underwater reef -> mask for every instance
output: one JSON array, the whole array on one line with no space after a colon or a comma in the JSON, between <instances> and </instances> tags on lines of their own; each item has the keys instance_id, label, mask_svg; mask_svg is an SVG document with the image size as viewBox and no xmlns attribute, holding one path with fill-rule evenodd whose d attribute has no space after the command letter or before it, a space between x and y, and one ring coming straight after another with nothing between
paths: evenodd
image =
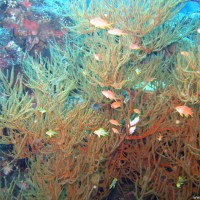
<instances>
[{"instance_id":1,"label":"underwater reef","mask_svg":"<svg viewBox=\"0 0 200 200\"><path fill-rule=\"evenodd\" d=\"M131 1L123 0L72 0L68 1L26 0L21 1L5 0L0 2L0 129L0 199L11 200L135 200L181 200L200 199L200 2L183 0L135 0Z\"/></svg>"}]
</instances>

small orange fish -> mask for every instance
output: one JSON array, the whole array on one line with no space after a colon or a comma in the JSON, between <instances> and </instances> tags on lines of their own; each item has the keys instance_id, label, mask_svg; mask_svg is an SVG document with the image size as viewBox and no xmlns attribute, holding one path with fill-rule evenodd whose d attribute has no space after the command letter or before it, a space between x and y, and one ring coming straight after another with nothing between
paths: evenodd
<instances>
[{"instance_id":1,"label":"small orange fish","mask_svg":"<svg viewBox=\"0 0 200 200\"><path fill-rule=\"evenodd\" d=\"M141 48L136 44L133 43L128 47L132 50L139 50Z\"/></svg>"},{"instance_id":2,"label":"small orange fish","mask_svg":"<svg viewBox=\"0 0 200 200\"><path fill-rule=\"evenodd\" d=\"M189 57L189 52L185 51L179 52L182 53L180 54L187 57L188 55Z\"/></svg>"},{"instance_id":3,"label":"small orange fish","mask_svg":"<svg viewBox=\"0 0 200 200\"><path fill-rule=\"evenodd\" d=\"M116 102L118 101L114 102L111 104L111 108L115 109L120 107L121 106L121 102Z\"/></svg>"},{"instance_id":4,"label":"small orange fish","mask_svg":"<svg viewBox=\"0 0 200 200\"><path fill-rule=\"evenodd\" d=\"M111 100L115 100L116 102L116 97L115 93L111 92L113 91L108 90L104 90L103 92L102 90L102 94L107 98Z\"/></svg>"},{"instance_id":5,"label":"small orange fish","mask_svg":"<svg viewBox=\"0 0 200 200\"><path fill-rule=\"evenodd\" d=\"M140 114L141 113L139 109L135 108L133 111L138 114Z\"/></svg>"},{"instance_id":6,"label":"small orange fish","mask_svg":"<svg viewBox=\"0 0 200 200\"><path fill-rule=\"evenodd\" d=\"M103 61L103 59L101 55L97 54L94 55L94 56L97 61Z\"/></svg>"},{"instance_id":7,"label":"small orange fish","mask_svg":"<svg viewBox=\"0 0 200 200\"><path fill-rule=\"evenodd\" d=\"M180 120L176 120L175 122L177 125L181 124L181 121Z\"/></svg>"},{"instance_id":8,"label":"small orange fish","mask_svg":"<svg viewBox=\"0 0 200 200\"><path fill-rule=\"evenodd\" d=\"M160 132L159 135L157 138L158 141L162 141L163 136L162 136Z\"/></svg>"},{"instance_id":9,"label":"small orange fish","mask_svg":"<svg viewBox=\"0 0 200 200\"><path fill-rule=\"evenodd\" d=\"M110 23L104 19L103 19L99 17L95 18L94 18L90 20L90 23L94 26L98 28L100 28L104 29L111 26L112 23Z\"/></svg>"},{"instance_id":10,"label":"small orange fish","mask_svg":"<svg viewBox=\"0 0 200 200\"><path fill-rule=\"evenodd\" d=\"M118 36L129 35L123 30L122 30L115 28L113 28L109 30L108 31L109 34Z\"/></svg>"},{"instance_id":11,"label":"small orange fish","mask_svg":"<svg viewBox=\"0 0 200 200\"><path fill-rule=\"evenodd\" d=\"M151 82L155 80L157 78L152 77L148 79L147 82Z\"/></svg>"},{"instance_id":12,"label":"small orange fish","mask_svg":"<svg viewBox=\"0 0 200 200\"><path fill-rule=\"evenodd\" d=\"M193 113L192 109L187 106L179 106L175 107L175 108L179 113L182 117L184 117L182 116L188 117L189 115L193 117Z\"/></svg>"},{"instance_id":13,"label":"small orange fish","mask_svg":"<svg viewBox=\"0 0 200 200\"><path fill-rule=\"evenodd\" d=\"M119 132L116 128L112 128L112 131L115 133L119 134Z\"/></svg>"},{"instance_id":14,"label":"small orange fish","mask_svg":"<svg viewBox=\"0 0 200 200\"><path fill-rule=\"evenodd\" d=\"M120 126L119 122L117 120L111 119L110 118L109 122L114 125L119 126Z\"/></svg>"}]
</instances>

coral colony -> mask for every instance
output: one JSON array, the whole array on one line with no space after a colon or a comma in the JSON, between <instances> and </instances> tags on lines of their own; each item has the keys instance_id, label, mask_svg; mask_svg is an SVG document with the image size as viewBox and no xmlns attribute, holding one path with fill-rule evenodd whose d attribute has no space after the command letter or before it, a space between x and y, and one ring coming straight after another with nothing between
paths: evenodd
<instances>
[{"instance_id":1,"label":"coral colony","mask_svg":"<svg viewBox=\"0 0 200 200\"><path fill-rule=\"evenodd\" d=\"M200 2L183 0L155 0L151 1L143 0L90 0L53 1L39 0L6 0L0 2L0 33L1 37L0 46L0 187L0 199L41 200L130 200L136 199L185 200L200 198L200 14Z\"/></svg>"}]
</instances>

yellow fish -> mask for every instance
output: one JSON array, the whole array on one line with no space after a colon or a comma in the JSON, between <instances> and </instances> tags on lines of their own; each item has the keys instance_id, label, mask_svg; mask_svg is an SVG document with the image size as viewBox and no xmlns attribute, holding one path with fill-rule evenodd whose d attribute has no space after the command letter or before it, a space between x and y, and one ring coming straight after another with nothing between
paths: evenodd
<instances>
[{"instance_id":1,"label":"yellow fish","mask_svg":"<svg viewBox=\"0 0 200 200\"><path fill-rule=\"evenodd\" d=\"M45 109L40 107L39 109L38 107L38 111L42 113L42 114L46 113L46 110Z\"/></svg>"},{"instance_id":2,"label":"yellow fish","mask_svg":"<svg viewBox=\"0 0 200 200\"><path fill-rule=\"evenodd\" d=\"M109 132L107 132L102 128L99 129L94 131L94 134L98 135L99 138L102 136L110 135L107 133Z\"/></svg>"},{"instance_id":3,"label":"yellow fish","mask_svg":"<svg viewBox=\"0 0 200 200\"><path fill-rule=\"evenodd\" d=\"M112 180L112 182L109 187L109 189L115 188L116 184L118 180L119 179L115 178Z\"/></svg>"},{"instance_id":4,"label":"yellow fish","mask_svg":"<svg viewBox=\"0 0 200 200\"><path fill-rule=\"evenodd\" d=\"M184 183L186 181L184 177L180 176L179 175L178 180L176 184L177 188L181 188L181 187Z\"/></svg>"},{"instance_id":5,"label":"yellow fish","mask_svg":"<svg viewBox=\"0 0 200 200\"><path fill-rule=\"evenodd\" d=\"M135 71L137 75L140 75L141 73L141 69L137 68L136 69Z\"/></svg>"},{"instance_id":6,"label":"yellow fish","mask_svg":"<svg viewBox=\"0 0 200 200\"><path fill-rule=\"evenodd\" d=\"M51 130L50 130L46 132L46 136L47 134L51 139L51 137L57 135L55 134L59 134L58 133Z\"/></svg>"}]
</instances>

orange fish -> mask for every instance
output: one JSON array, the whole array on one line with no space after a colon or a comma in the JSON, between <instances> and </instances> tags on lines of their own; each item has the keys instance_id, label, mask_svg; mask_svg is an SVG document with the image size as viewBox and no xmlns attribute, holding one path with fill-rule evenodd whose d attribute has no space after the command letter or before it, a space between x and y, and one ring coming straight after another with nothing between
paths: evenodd
<instances>
[{"instance_id":1,"label":"orange fish","mask_svg":"<svg viewBox=\"0 0 200 200\"><path fill-rule=\"evenodd\" d=\"M97 54L94 55L94 56L97 61L103 61L103 59L101 55Z\"/></svg>"},{"instance_id":2,"label":"orange fish","mask_svg":"<svg viewBox=\"0 0 200 200\"><path fill-rule=\"evenodd\" d=\"M98 28L100 28L104 29L111 26L111 23L107 23L109 22L107 21L106 20L99 17L95 18L94 18L90 20L90 23L94 26Z\"/></svg>"},{"instance_id":3,"label":"orange fish","mask_svg":"<svg viewBox=\"0 0 200 200\"><path fill-rule=\"evenodd\" d=\"M112 128L112 131L115 133L119 134L119 132L116 128Z\"/></svg>"},{"instance_id":4,"label":"orange fish","mask_svg":"<svg viewBox=\"0 0 200 200\"><path fill-rule=\"evenodd\" d=\"M132 50L139 50L141 48L136 44L133 43L128 47Z\"/></svg>"},{"instance_id":5,"label":"orange fish","mask_svg":"<svg viewBox=\"0 0 200 200\"><path fill-rule=\"evenodd\" d=\"M102 94L107 98L111 100L115 100L116 102L116 97L115 93L111 92L113 91L108 90L104 90L103 92L102 90Z\"/></svg>"},{"instance_id":6,"label":"orange fish","mask_svg":"<svg viewBox=\"0 0 200 200\"><path fill-rule=\"evenodd\" d=\"M179 120L175 120L175 122L177 125L181 124L181 121Z\"/></svg>"},{"instance_id":7,"label":"orange fish","mask_svg":"<svg viewBox=\"0 0 200 200\"><path fill-rule=\"evenodd\" d=\"M120 126L119 122L117 120L111 119L110 118L109 122L114 125L119 126Z\"/></svg>"},{"instance_id":8,"label":"orange fish","mask_svg":"<svg viewBox=\"0 0 200 200\"><path fill-rule=\"evenodd\" d=\"M157 78L152 77L146 80L149 82L151 82L155 80Z\"/></svg>"},{"instance_id":9,"label":"orange fish","mask_svg":"<svg viewBox=\"0 0 200 200\"><path fill-rule=\"evenodd\" d=\"M158 141L162 141L163 136L162 136L160 132L159 135L157 138Z\"/></svg>"},{"instance_id":10,"label":"orange fish","mask_svg":"<svg viewBox=\"0 0 200 200\"><path fill-rule=\"evenodd\" d=\"M113 28L109 30L108 31L109 34L118 36L129 35L123 30L122 30L115 28Z\"/></svg>"},{"instance_id":11,"label":"orange fish","mask_svg":"<svg viewBox=\"0 0 200 200\"><path fill-rule=\"evenodd\" d=\"M182 117L184 117L182 116L188 117L189 115L193 117L193 113L192 109L187 106L179 106L175 107L175 108L179 113Z\"/></svg>"},{"instance_id":12,"label":"orange fish","mask_svg":"<svg viewBox=\"0 0 200 200\"><path fill-rule=\"evenodd\" d=\"M185 51L181 51L180 53L182 54L180 55L187 56L185 57L189 56L189 52Z\"/></svg>"},{"instance_id":13,"label":"orange fish","mask_svg":"<svg viewBox=\"0 0 200 200\"><path fill-rule=\"evenodd\" d=\"M137 109L132 110L136 113L139 114L141 113L140 110L136 108Z\"/></svg>"},{"instance_id":14,"label":"orange fish","mask_svg":"<svg viewBox=\"0 0 200 200\"><path fill-rule=\"evenodd\" d=\"M114 102L111 104L111 108L115 109L120 107L121 106L121 102L116 102L118 101Z\"/></svg>"}]
</instances>

